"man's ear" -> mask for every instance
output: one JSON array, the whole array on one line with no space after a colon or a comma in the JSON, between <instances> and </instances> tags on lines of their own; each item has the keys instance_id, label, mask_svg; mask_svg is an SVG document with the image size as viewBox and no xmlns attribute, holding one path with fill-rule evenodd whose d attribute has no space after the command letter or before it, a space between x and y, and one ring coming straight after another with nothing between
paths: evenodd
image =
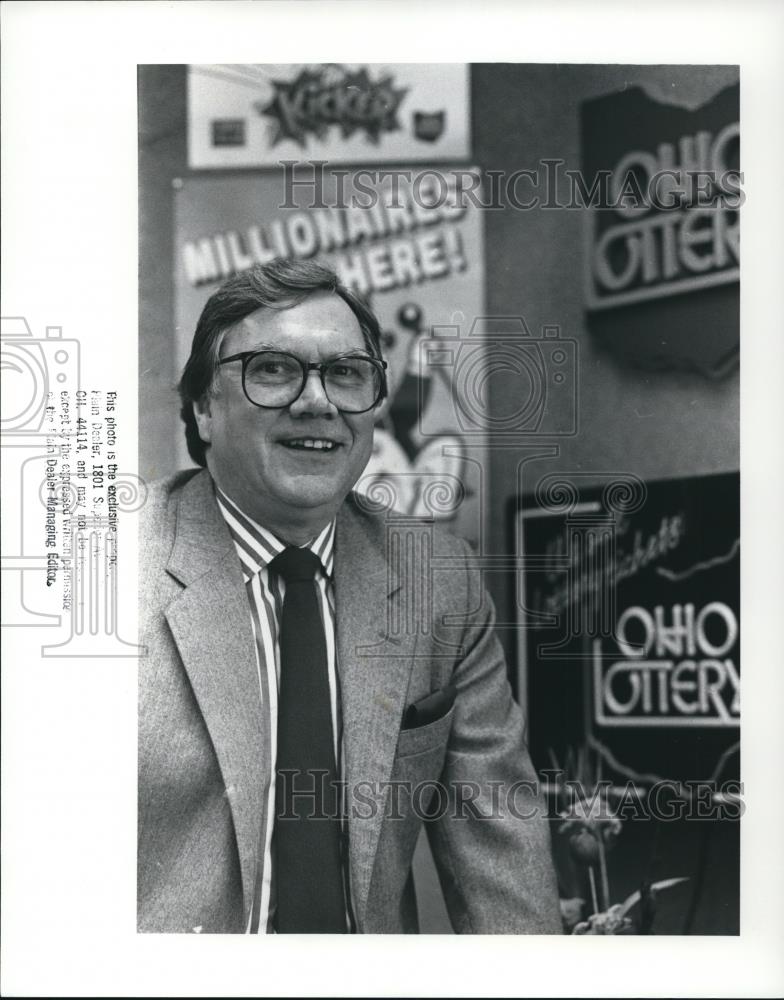
<instances>
[{"instance_id":1,"label":"man's ear","mask_svg":"<svg viewBox=\"0 0 784 1000\"><path fill-rule=\"evenodd\" d=\"M212 419L211 408L211 396L208 390L199 400L193 402L193 411L201 440L206 443L211 443L211 423Z\"/></svg>"}]
</instances>

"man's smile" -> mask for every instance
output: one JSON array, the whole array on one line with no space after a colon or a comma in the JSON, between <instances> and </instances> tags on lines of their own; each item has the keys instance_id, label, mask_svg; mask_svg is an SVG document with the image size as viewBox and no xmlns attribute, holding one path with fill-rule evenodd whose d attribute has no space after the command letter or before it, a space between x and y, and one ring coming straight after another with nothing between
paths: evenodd
<instances>
[{"instance_id":1,"label":"man's smile","mask_svg":"<svg viewBox=\"0 0 784 1000\"><path fill-rule=\"evenodd\" d=\"M283 445L289 450L325 453L333 452L341 447L341 443L332 439L316 437L297 437L293 438L282 439L279 443Z\"/></svg>"}]
</instances>

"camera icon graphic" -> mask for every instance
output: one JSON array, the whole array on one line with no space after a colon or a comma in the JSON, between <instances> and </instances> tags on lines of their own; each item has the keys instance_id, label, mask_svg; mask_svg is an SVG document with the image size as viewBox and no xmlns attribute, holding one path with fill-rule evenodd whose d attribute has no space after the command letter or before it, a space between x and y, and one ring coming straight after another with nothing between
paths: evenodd
<instances>
[{"instance_id":1,"label":"camera icon graphic","mask_svg":"<svg viewBox=\"0 0 784 1000\"><path fill-rule=\"evenodd\" d=\"M0 427L3 434L36 436L41 433L49 394L61 390L77 390L79 378L79 341L62 338L62 327L46 327L46 338L34 338L24 317L3 317L0 332L2 379L2 398Z\"/></svg>"},{"instance_id":2,"label":"camera icon graphic","mask_svg":"<svg viewBox=\"0 0 784 1000\"><path fill-rule=\"evenodd\" d=\"M576 435L578 428L578 344L575 339L562 336L560 326L543 326L538 336L533 336L521 316L509 317L478 317L466 336L457 326L433 326L432 337L421 340L419 349L420 385L438 372L449 385L450 417L464 436L491 434L495 437L509 438L541 436L568 437ZM444 415L422 405L420 423L421 435L431 437L444 433Z\"/></svg>"},{"instance_id":3,"label":"camera icon graphic","mask_svg":"<svg viewBox=\"0 0 784 1000\"><path fill-rule=\"evenodd\" d=\"M0 408L0 440L4 489L4 516L2 520L2 554L3 597L1 625L6 626L57 626L61 618L36 607L40 586L48 565L47 555L42 546L44 507L41 500L41 486L45 478L46 461L51 449L51 434L57 442L69 435L46 419L48 405L56 411L61 392L73 394L79 390L79 341L62 338L62 327L47 327L45 338L34 337L25 317L3 317L0 321L0 376L2 383L2 398Z\"/></svg>"}]
</instances>

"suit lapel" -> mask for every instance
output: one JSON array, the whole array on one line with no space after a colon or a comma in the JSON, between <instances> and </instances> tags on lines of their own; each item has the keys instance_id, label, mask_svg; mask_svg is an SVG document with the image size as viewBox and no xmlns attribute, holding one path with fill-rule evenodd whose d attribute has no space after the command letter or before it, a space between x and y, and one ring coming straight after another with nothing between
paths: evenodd
<instances>
[{"instance_id":1,"label":"suit lapel","mask_svg":"<svg viewBox=\"0 0 784 1000\"><path fill-rule=\"evenodd\" d=\"M173 551L167 569L186 587L165 612L213 744L225 785L234 823L241 868L246 915L252 902L269 760L269 726L261 707L254 640L240 565L226 525L218 509L209 475L205 471L186 483L181 496ZM349 790L366 781L374 790L390 778L416 645L415 632L388 627L390 622L403 622L407 589L387 559L384 527L357 512L350 497L338 514L335 559L335 592L338 662L344 730L344 771ZM358 919L363 924L383 815L381 803L369 820L352 815L349 797L350 879Z\"/></svg>"},{"instance_id":2,"label":"suit lapel","mask_svg":"<svg viewBox=\"0 0 784 1000\"><path fill-rule=\"evenodd\" d=\"M186 588L165 613L218 758L232 814L239 853L246 915L252 900L257 852L264 804L264 784L270 760L267 749L269 730L265 713L261 709L255 647L244 582L232 540L215 501L211 480L206 472L194 477L183 489L177 519L177 534L168 569Z\"/></svg>"},{"instance_id":3,"label":"suit lapel","mask_svg":"<svg viewBox=\"0 0 784 1000\"><path fill-rule=\"evenodd\" d=\"M364 918L383 815L382 802L369 819L352 815L352 788L368 781L373 790L390 778L417 640L413 632L390 637L389 622L399 621L401 583L386 557L386 540L379 524L357 514L350 497L338 515L335 560L335 589L338 659L344 727L345 777L348 787L350 861L352 891L360 927Z\"/></svg>"}]
</instances>

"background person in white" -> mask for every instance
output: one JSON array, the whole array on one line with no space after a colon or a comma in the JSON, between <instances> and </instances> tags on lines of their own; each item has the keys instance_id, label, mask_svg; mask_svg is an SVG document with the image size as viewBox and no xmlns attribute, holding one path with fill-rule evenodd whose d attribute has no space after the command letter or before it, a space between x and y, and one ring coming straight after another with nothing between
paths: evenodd
<instances>
[{"instance_id":1,"label":"background person in white","mask_svg":"<svg viewBox=\"0 0 784 1000\"><path fill-rule=\"evenodd\" d=\"M511 698L502 651L492 632L493 611L465 542L437 532L435 549L455 566L448 574L434 573L430 585L434 626L384 643L385 623L400 614L401 586L390 582L384 518L367 512L351 492L371 454L374 410L346 414L333 403L319 370L308 369L300 394L284 407L268 409L252 404L243 381L243 361L219 363L244 352L283 351L312 366L351 353L381 360L376 318L325 268L310 262L277 262L231 278L205 305L180 388L190 453L205 470L180 473L152 487L143 525L143 638L149 652L140 669L138 926L141 931L237 931L274 929L275 897L274 827L276 652L275 582L268 579L258 544L328 547L335 541L319 573L333 690L333 734L348 791L344 843L346 929L367 933L417 931L411 865L422 813L403 795L398 815L366 806L368 792L394 780L410 788L438 780L451 806L427 828L453 926L459 932L559 933L560 923L548 828L543 809L489 816L501 790L536 779L525 747L522 714ZM454 798L470 781L480 789L472 811L455 808ZM245 561L227 510L243 525L253 557ZM467 623L451 628L439 626L447 614ZM445 656L438 636L453 643L454 656ZM261 620L267 593L266 631ZM420 717L412 705L429 706Z\"/></svg>"}]
</instances>

